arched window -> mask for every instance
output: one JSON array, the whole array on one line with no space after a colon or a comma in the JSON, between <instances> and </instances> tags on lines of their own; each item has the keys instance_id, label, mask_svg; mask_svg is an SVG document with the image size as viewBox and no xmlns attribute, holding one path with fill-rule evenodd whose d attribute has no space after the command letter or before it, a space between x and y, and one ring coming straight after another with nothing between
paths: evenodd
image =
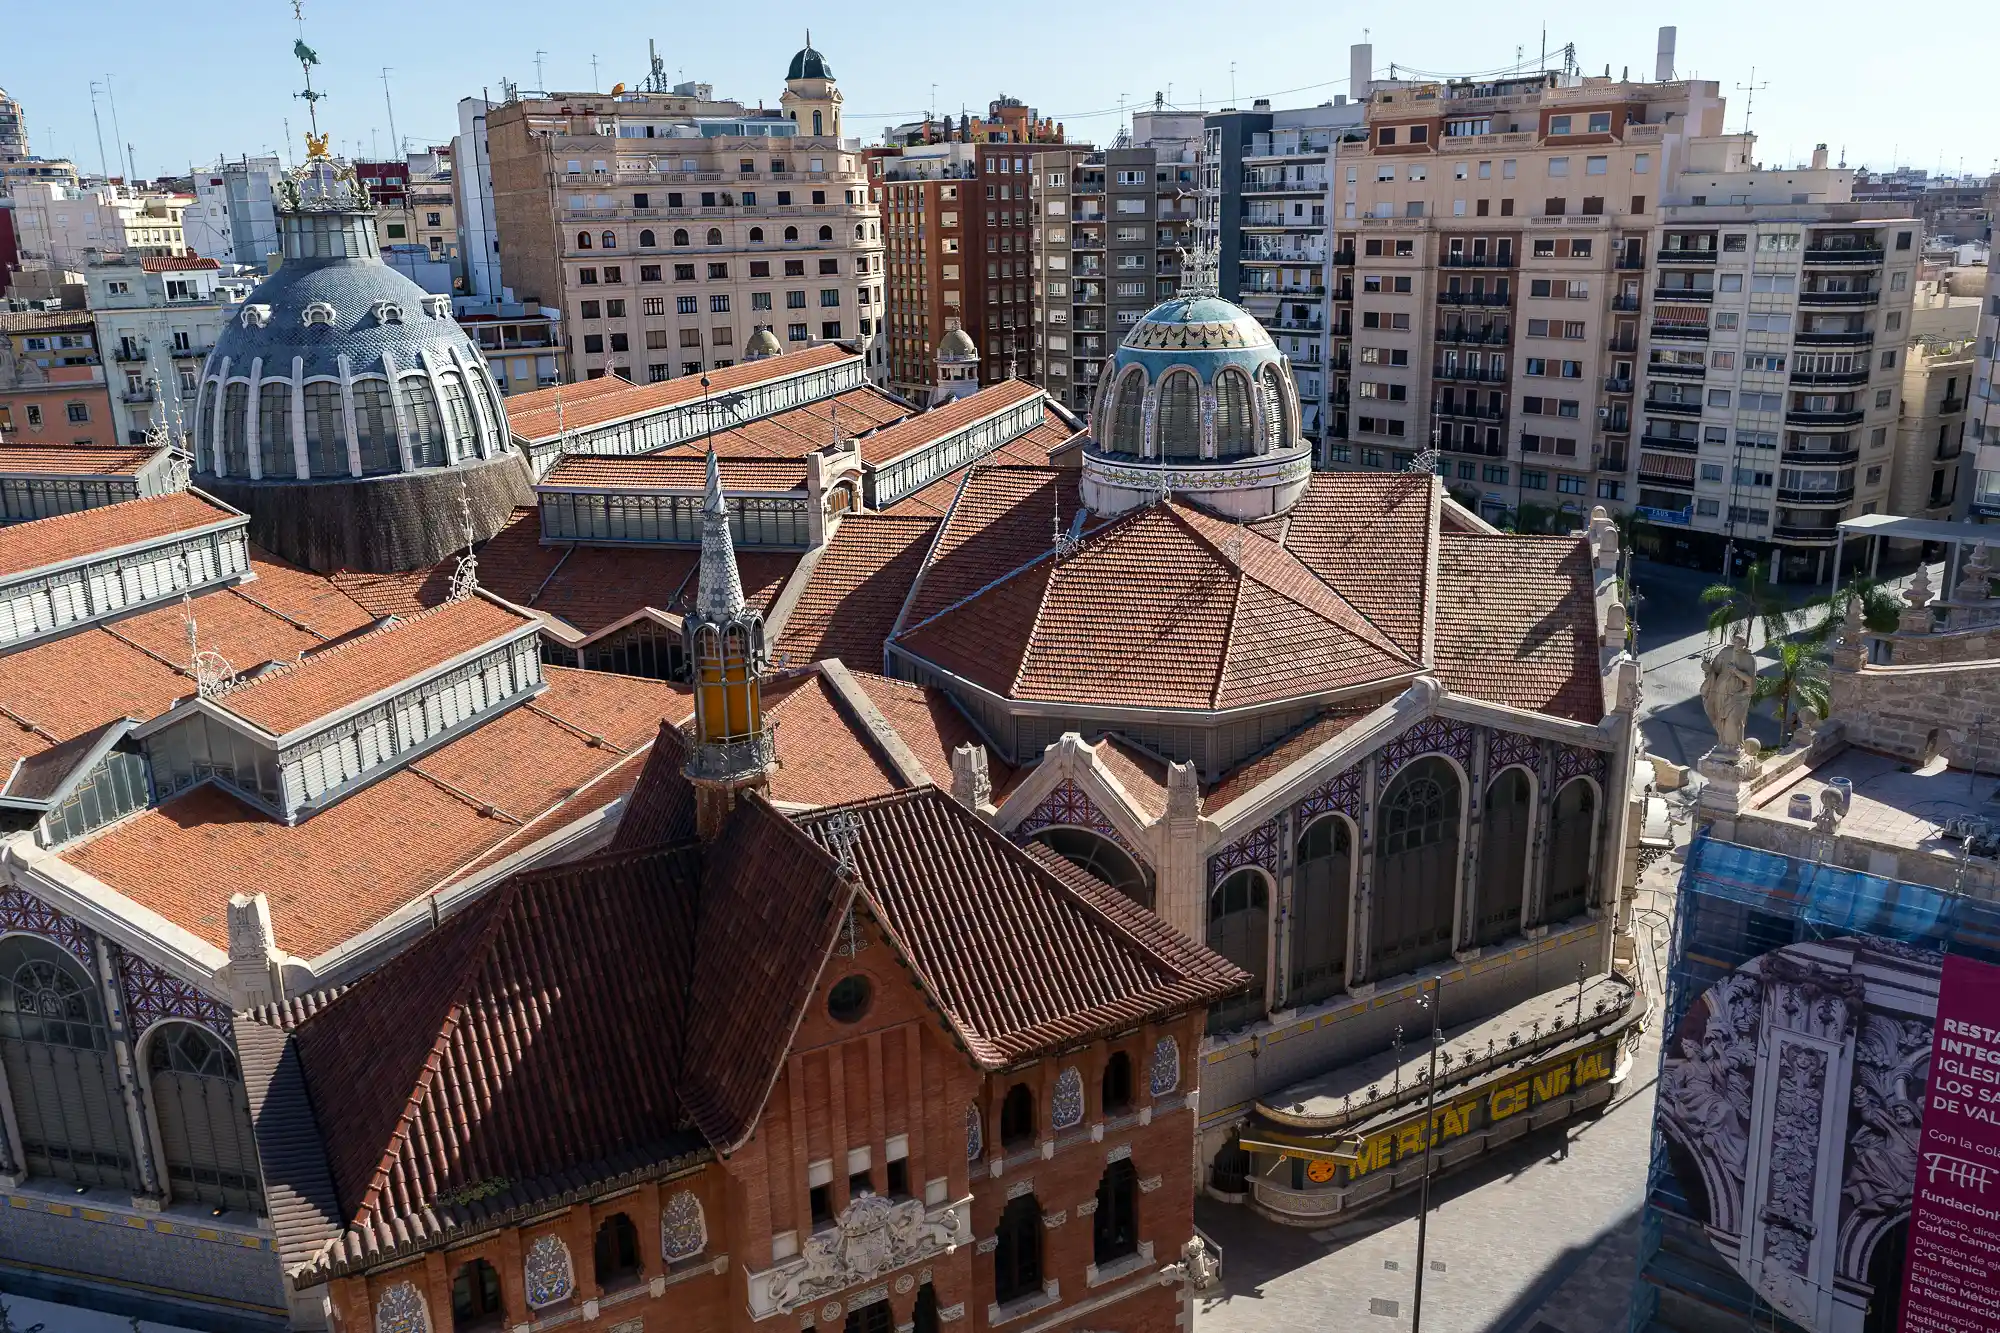
<instances>
[{"instance_id":1,"label":"arched window","mask_svg":"<svg viewBox=\"0 0 2000 1333\"><path fill-rule=\"evenodd\" d=\"M247 423L249 392L248 385L244 383L228 384L224 391L223 447L224 465L218 472L240 478L248 476L247 438Z\"/></svg>"},{"instance_id":2,"label":"arched window","mask_svg":"<svg viewBox=\"0 0 2000 1333\"><path fill-rule=\"evenodd\" d=\"M378 379L363 379L354 383L355 421L364 476L400 471L401 460L395 415L387 381Z\"/></svg>"},{"instance_id":3,"label":"arched window","mask_svg":"<svg viewBox=\"0 0 2000 1333\"><path fill-rule=\"evenodd\" d=\"M1459 830L1463 791L1455 769L1443 758L1432 756L1410 762L1385 791L1378 818L1373 896L1373 927L1369 977L1373 979L1393 976L1450 956L1458 875Z\"/></svg>"},{"instance_id":4,"label":"arched window","mask_svg":"<svg viewBox=\"0 0 2000 1333\"><path fill-rule=\"evenodd\" d=\"M1028 1194L1012 1200L1007 1204L999 1223L995 1253L995 1301L1003 1305L1026 1296L1039 1295L1042 1291L1041 1247L1042 1239L1042 1211L1034 1195Z\"/></svg>"},{"instance_id":5,"label":"arched window","mask_svg":"<svg viewBox=\"0 0 2000 1333\"><path fill-rule=\"evenodd\" d=\"M1234 872L1210 893L1207 916L1207 945L1252 976L1248 993L1212 1006L1208 1025L1213 1032L1227 1031L1255 1019L1263 1012L1268 966L1268 897L1266 881L1261 871L1247 867Z\"/></svg>"},{"instance_id":6,"label":"arched window","mask_svg":"<svg viewBox=\"0 0 2000 1333\"><path fill-rule=\"evenodd\" d=\"M712 246L721 245L723 240L720 228L709 228L706 234L706 243Z\"/></svg>"},{"instance_id":7,"label":"arched window","mask_svg":"<svg viewBox=\"0 0 2000 1333\"><path fill-rule=\"evenodd\" d=\"M642 229L639 234L638 244L643 248L653 248L657 245L655 232L651 229Z\"/></svg>"},{"instance_id":8,"label":"arched window","mask_svg":"<svg viewBox=\"0 0 2000 1333\"><path fill-rule=\"evenodd\" d=\"M1126 373L1118 385L1112 417L1109 445L1111 452L1139 456L1143 451L1143 403L1145 388L1143 372L1135 368Z\"/></svg>"},{"instance_id":9,"label":"arched window","mask_svg":"<svg viewBox=\"0 0 2000 1333\"><path fill-rule=\"evenodd\" d=\"M753 243L762 243L765 239L762 227L752 227L749 232L749 241Z\"/></svg>"},{"instance_id":10,"label":"arched window","mask_svg":"<svg viewBox=\"0 0 2000 1333\"><path fill-rule=\"evenodd\" d=\"M828 225L823 225L819 228L818 237L819 241L828 242L833 240L832 228Z\"/></svg>"},{"instance_id":11,"label":"arched window","mask_svg":"<svg viewBox=\"0 0 2000 1333\"><path fill-rule=\"evenodd\" d=\"M594 1246L595 1277L599 1286L608 1290L630 1285L642 1276L642 1264L637 1230L630 1217L624 1212L618 1212L605 1219L597 1229Z\"/></svg>"},{"instance_id":12,"label":"arched window","mask_svg":"<svg viewBox=\"0 0 2000 1333\"><path fill-rule=\"evenodd\" d=\"M413 463L418 468L443 466L446 460L443 429L428 377L421 375L402 376L400 383Z\"/></svg>"},{"instance_id":13,"label":"arched window","mask_svg":"<svg viewBox=\"0 0 2000 1333\"><path fill-rule=\"evenodd\" d=\"M337 384L321 381L307 384L304 389L305 422L308 463L312 475L318 477L347 476L350 472L347 453L344 416L340 389Z\"/></svg>"},{"instance_id":14,"label":"arched window","mask_svg":"<svg viewBox=\"0 0 2000 1333\"><path fill-rule=\"evenodd\" d=\"M1129 1157L1108 1164L1100 1179L1096 1193L1096 1207L1093 1217L1093 1262L1099 1267L1136 1253L1138 1245L1136 1216L1137 1176Z\"/></svg>"},{"instance_id":15,"label":"arched window","mask_svg":"<svg viewBox=\"0 0 2000 1333\"><path fill-rule=\"evenodd\" d=\"M1282 373L1276 365L1266 365L1260 374L1260 387L1264 410L1264 451L1283 448L1287 441L1295 438L1296 431L1290 418L1289 402L1285 389Z\"/></svg>"},{"instance_id":16,"label":"arched window","mask_svg":"<svg viewBox=\"0 0 2000 1333\"><path fill-rule=\"evenodd\" d=\"M1595 793L1589 780L1575 777L1558 792L1552 811L1543 921L1554 926L1583 912L1589 903L1592 875Z\"/></svg>"},{"instance_id":17,"label":"arched window","mask_svg":"<svg viewBox=\"0 0 2000 1333\"><path fill-rule=\"evenodd\" d=\"M591 234L587 231L581 231L577 234L576 243L578 249L585 250L593 248L593 240Z\"/></svg>"},{"instance_id":18,"label":"arched window","mask_svg":"<svg viewBox=\"0 0 2000 1333\"><path fill-rule=\"evenodd\" d=\"M1250 383L1246 374L1234 368L1227 368L1217 374L1215 425L1217 458L1249 456L1256 451L1256 442Z\"/></svg>"},{"instance_id":19,"label":"arched window","mask_svg":"<svg viewBox=\"0 0 2000 1333\"><path fill-rule=\"evenodd\" d=\"M296 459L292 434L292 385L287 381L265 382L260 386L258 404L259 460L263 478L292 477L296 475Z\"/></svg>"},{"instance_id":20,"label":"arched window","mask_svg":"<svg viewBox=\"0 0 2000 1333\"><path fill-rule=\"evenodd\" d=\"M215 415L218 409L218 385L216 381L204 381L201 388L198 408L196 413L195 448L195 471L214 470L210 456L214 441Z\"/></svg>"},{"instance_id":21,"label":"arched window","mask_svg":"<svg viewBox=\"0 0 2000 1333\"><path fill-rule=\"evenodd\" d=\"M1026 1083L1016 1083L1009 1090L1003 1102L1001 1113L1001 1143L1003 1148L1021 1147L1033 1143L1035 1136L1035 1105L1033 1096Z\"/></svg>"},{"instance_id":22,"label":"arched window","mask_svg":"<svg viewBox=\"0 0 2000 1333\"><path fill-rule=\"evenodd\" d=\"M816 109L813 113L813 135L817 137L823 135L823 112Z\"/></svg>"},{"instance_id":23,"label":"arched window","mask_svg":"<svg viewBox=\"0 0 2000 1333\"><path fill-rule=\"evenodd\" d=\"M1475 944L1481 946L1496 945L1520 932L1528 848L1531 835L1532 785L1526 771L1514 766L1501 773L1489 786L1482 821Z\"/></svg>"},{"instance_id":24,"label":"arched window","mask_svg":"<svg viewBox=\"0 0 2000 1333\"><path fill-rule=\"evenodd\" d=\"M784 232L783 239L787 242L795 242L799 239L798 230L795 226L787 226Z\"/></svg>"},{"instance_id":25,"label":"arched window","mask_svg":"<svg viewBox=\"0 0 2000 1333\"><path fill-rule=\"evenodd\" d=\"M477 433L471 406L462 377L456 370L444 370L437 375L437 387L442 405L449 444L449 457L454 461L469 457L477 451Z\"/></svg>"},{"instance_id":26,"label":"arched window","mask_svg":"<svg viewBox=\"0 0 2000 1333\"><path fill-rule=\"evenodd\" d=\"M1173 370L1160 385L1156 426L1156 455L1168 458L1192 459L1200 457L1200 416L1199 383L1191 372Z\"/></svg>"},{"instance_id":27,"label":"arched window","mask_svg":"<svg viewBox=\"0 0 2000 1333\"><path fill-rule=\"evenodd\" d=\"M1291 916L1291 960L1286 1002L1293 1007L1316 1003L1344 989L1353 862L1351 828L1345 819L1336 815L1323 817L1308 827L1298 840L1293 909Z\"/></svg>"},{"instance_id":28,"label":"arched window","mask_svg":"<svg viewBox=\"0 0 2000 1333\"><path fill-rule=\"evenodd\" d=\"M676 229L673 233L672 244L678 247L690 245L690 239L688 231L684 229Z\"/></svg>"},{"instance_id":29,"label":"arched window","mask_svg":"<svg viewBox=\"0 0 2000 1333\"><path fill-rule=\"evenodd\" d=\"M1142 906L1152 907L1153 888L1143 868L1126 852L1109 838L1090 830L1057 825L1040 831L1030 840L1046 846L1075 865L1115 888Z\"/></svg>"},{"instance_id":30,"label":"arched window","mask_svg":"<svg viewBox=\"0 0 2000 1333\"><path fill-rule=\"evenodd\" d=\"M1133 1074L1131 1056L1122 1050L1111 1054L1101 1077L1100 1114L1105 1117L1122 1115L1131 1111L1133 1094Z\"/></svg>"},{"instance_id":31,"label":"arched window","mask_svg":"<svg viewBox=\"0 0 2000 1333\"><path fill-rule=\"evenodd\" d=\"M473 1331L503 1327L503 1314L499 1276L493 1265L483 1258L468 1261L459 1267L453 1282L453 1313L455 1333L469 1333Z\"/></svg>"},{"instance_id":32,"label":"arched window","mask_svg":"<svg viewBox=\"0 0 2000 1333\"><path fill-rule=\"evenodd\" d=\"M842 513L855 510L858 506L855 489L851 484L843 483L835 486L829 494L829 513Z\"/></svg>"},{"instance_id":33,"label":"arched window","mask_svg":"<svg viewBox=\"0 0 2000 1333\"><path fill-rule=\"evenodd\" d=\"M169 1188L177 1202L197 1201L226 1209L262 1213L264 1205L247 1096L234 1054L220 1038L192 1022L167 1022L151 1033L147 1063L150 1089L159 1128Z\"/></svg>"},{"instance_id":34,"label":"arched window","mask_svg":"<svg viewBox=\"0 0 2000 1333\"><path fill-rule=\"evenodd\" d=\"M21 1164L30 1175L52 1177L78 1185L139 1189L133 1150L110 1035L96 989L88 973L57 945L19 934L0 941L0 1053L20 1135Z\"/></svg>"},{"instance_id":35,"label":"arched window","mask_svg":"<svg viewBox=\"0 0 2000 1333\"><path fill-rule=\"evenodd\" d=\"M600 236L601 248L607 250L616 249L616 238L615 233L609 230L604 230Z\"/></svg>"},{"instance_id":36,"label":"arched window","mask_svg":"<svg viewBox=\"0 0 2000 1333\"><path fill-rule=\"evenodd\" d=\"M933 1284L925 1281L919 1288L914 1309L912 1333L941 1333L941 1313Z\"/></svg>"}]
</instances>

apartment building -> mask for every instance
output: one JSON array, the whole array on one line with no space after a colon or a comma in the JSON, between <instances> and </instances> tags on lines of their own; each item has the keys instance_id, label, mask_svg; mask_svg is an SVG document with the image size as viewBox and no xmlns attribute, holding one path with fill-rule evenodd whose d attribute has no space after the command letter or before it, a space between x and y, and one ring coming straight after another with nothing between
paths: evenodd
<instances>
[{"instance_id":1,"label":"apartment building","mask_svg":"<svg viewBox=\"0 0 2000 1333\"><path fill-rule=\"evenodd\" d=\"M1850 170L1827 167L1823 146L1808 167L1772 170L1755 164L1748 135L1693 142L1656 220L1636 367L1635 439L1607 430L1606 457L1627 439L1637 446L1628 500L1647 523L1634 537L1639 551L1714 568L1725 560L1764 559L1778 580L1823 579L1842 518L1898 510L1890 489L1898 467L1895 452L1922 224L1895 205L1853 202Z\"/></svg>"},{"instance_id":2,"label":"apartment building","mask_svg":"<svg viewBox=\"0 0 2000 1333\"><path fill-rule=\"evenodd\" d=\"M484 356L503 397L554 386L563 379L564 341L561 335L561 313L557 308L459 297L454 302L455 317L461 328L473 339Z\"/></svg>"},{"instance_id":3,"label":"apartment building","mask_svg":"<svg viewBox=\"0 0 2000 1333\"><path fill-rule=\"evenodd\" d=\"M1089 411L1108 357L1147 310L1178 292L1183 252L1195 246L1200 207L1198 160L1203 134L1202 116L1162 109L1134 114L1132 128L1106 149L1066 148L1038 152L1031 189L1034 292L1033 378L1060 402L1081 414Z\"/></svg>"},{"instance_id":4,"label":"apartment building","mask_svg":"<svg viewBox=\"0 0 2000 1333\"><path fill-rule=\"evenodd\" d=\"M0 437L15 442L115 446L111 408L91 314L82 310L0 312Z\"/></svg>"},{"instance_id":5,"label":"apartment building","mask_svg":"<svg viewBox=\"0 0 2000 1333\"><path fill-rule=\"evenodd\" d=\"M283 168L280 159L273 154L227 161L196 170L191 178L196 201L182 213L183 241L189 253L223 263L265 267L280 250L274 197Z\"/></svg>"},{"instance_id":6,"label":"apartment building","mask_svg":"<svg viewBox=\"0 0 2000 1333\"><path fill-rule=\"evenodd\" d=\"M164 425L177 435L192 429L201 368L222 329L239 313L240 304L255 285L259 274L231 277L216 260L192 256L146 257L123 255L90 265L86 271L87 301L96 326L96 340L106 359L113 436L101 443L142 444L154 427Z\"/></svg>"},{"instance_id":7,"label":"apartment building","mask_svg":"<svg viewBox=\"0 0 2000 1333\"><path fill-rule=\"evenodd\" d=\"M1324 445L1333 410L1334 318L1329 292L1333 282L1331 189L1337 175L1336 154L1346 139L1350 153L1363 141L1365 102L1341 97L1317 107L1275 111L1261 98L1247 112L1228 109L1205 118L1202 175L1204 229L1217 245L1219 291L1256 315L1291 362L1300 400L1301 429L1322 467L1330 461ZM1366 87L1368 47L1356 47L1356 61Z\"/></svg>"},{"instance_id":8,"label":"apartment building","mask_svg":"<svg viewBox=\"0 0 2000 1333\"><path fill-rule=\"evenodd\" d=\"M868 190L859 141L842 136L841 95L824 56L808 47L792 59L778 111L715 100L706 85L684 84L670 93L554 94L518 98L485 112L483 139L500 264L513 299L561 310L572 376L658 381L734 364L754 331L768 328L789 348L835 339L862 347L874 375L887 372L877 342L883 282L880 218Z\"/></svg>"},{"instance_id":9,"label":"apartment building","mask_svg":"<svg viewBox=\"0 0 2000 1333\"><path fill-rule=\"evenodd\" d=\"M1968 432L1973 446L1972 485L1969 508L1973 521L1988 523L2000 521L2000 249L1989 254L1987 279L1977 334L1976 361L1968 410Z\"/></svg>"},{"instance_id":10,"label":"apartment building","mask_svg":"<svg viewBox=\"0 0 2000 1333\"><path fill-rule=\"evenodd\" d=\"M937 382L936 351L949 332L962 329L982 352L980 383L990 383L1028 372L1032 315L1029 236L1034 218L1028 195L1035 160L1030 146L1016 143L951 141L869 153L870 199L880 210L887 273L883 291L887 322L885 347L890 388L914 402L926 402Z\"/></svg>"},{"instance_id":11,"label":"apartment building","mask_svg":"<svg viewBox=\"0 0 2000 1333\"><path fill-rule=\"evenodd\" d=\"M1946 341L1914 340L1905 347L1891 475L1891 491L1883 511L1906 517L1952 520L1964 515L1960 470L1964 459L1971 390L1977 357L1971 340ZM1870 464L1870 473L1881 464Z\"/></svg>"}]
</instances>

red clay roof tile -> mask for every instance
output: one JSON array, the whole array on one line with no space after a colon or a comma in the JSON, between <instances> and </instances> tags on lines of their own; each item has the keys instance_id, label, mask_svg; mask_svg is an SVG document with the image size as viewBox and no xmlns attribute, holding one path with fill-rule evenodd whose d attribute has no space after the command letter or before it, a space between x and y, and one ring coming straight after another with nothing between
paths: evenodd
<instances>
[{"instance_id":1,"label":"red clay roof tile","mask_svg":"<svg viewBox=\"0 0 2000 1333\"><path fill-rule=\"evenodd\" d=\"M776 649L795 665L836 657L855 670L880 670L883 664L883 645L892 630L938 527L934 519L897 514L853 514L840 520L832 538L818 560L785 625Z\"/></svg>"},{"instance_id":2,"label":"red clay roof tile","mask_svg":"<svg viewBox=\"0 0 2000 1333\"><path fill-rule=\"evenodd\" d=\"M1003 411L1043 392L1039 387L1017 380L1007 380L913 417L860 440L860 450L864 463L879 465L921 448L986 417Z\"/></svg>"},{"instance_id":3,"label":"red clay roof tile","mask_svg":"<svg viewBox=\"0 0 2000 1333\"><path fill-rule=\"evenodd\" d=\"M1438 582L1437 675L1449 689L1496 703L1594 724L1603 718L1592 566L1587 542L1579 537L1454 534L1442 538Z\"/></svg>"},{"instance_id":4,"label":"red clay roof tile","mask_svg":"<svg viewBox=\"0 0 2000 1333\"><path fill-rule=\"evenodd\" d=\"M761 383L854 359L857 355L834 343L709 372L706 391L697 375L633 386L613 377L561 387L562 428L575 431L694 401ZM557 433L557 389L551 388L513 397L504 402L510 428L515 435L528 440L553 439Z\"/></svg>"},{"instance_id":5,"label":"red clay roof tile","mask_svg":"<svg viewBox=\"0 0 2000 1333\"><path fill-rule=\"evenodd\" d=\"M87 446L9 442L0 444L0 475L13 476L133 477L147 464L159 456L162 450L146 447Z\"/></svg>"},{"instance_id":6,"label":"red clay roof tile","mask_svg":"<svg viewBox=\"0 0 2000 1333\"><path fill-rule=\"evenodd\" d=\"M0 577L11 576L140 543L210 528L241 519L232 512L192 492L176 492L0 527Z\"/></svg>"}]
</instances>

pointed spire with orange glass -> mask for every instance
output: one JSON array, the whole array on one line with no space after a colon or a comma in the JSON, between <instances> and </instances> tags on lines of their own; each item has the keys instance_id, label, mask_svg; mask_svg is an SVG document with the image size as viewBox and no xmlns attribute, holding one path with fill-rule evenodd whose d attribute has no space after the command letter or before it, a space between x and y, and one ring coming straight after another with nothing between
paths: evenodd
<instances>
[{"instance_id":1,"label":"pointed spire with orange glass","mask_svg":"<svg viewBox=\"0 0 2000 1333\"><path fill-rule=\"evenodd\" d=\"M694 606L683 619L683 640L693 682L695 710L684 773L697 789L696 832L704 841L715 837L743 790L766 788L775 760L774 735L762 716L760 674L769 659L761 612L745 602L735 558L716 456L708 453L698 583Z\"/></svg>"}]
</instances>

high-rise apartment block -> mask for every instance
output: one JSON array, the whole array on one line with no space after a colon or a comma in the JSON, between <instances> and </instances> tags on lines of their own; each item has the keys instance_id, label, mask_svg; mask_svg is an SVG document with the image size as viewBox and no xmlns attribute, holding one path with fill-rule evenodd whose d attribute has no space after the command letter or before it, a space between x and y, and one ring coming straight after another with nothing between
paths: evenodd
<instances>
[{"instance_id":1,"label":"high-rise apartment block","mask_svg":"<svg viewBox=\"0 0 2000 1333\"><path fill-rule=\"evenodd\" d=\"M86 272L88 306L96 321L97 345L106 355L114 437L103 443L139 444L157 427L165 426L178 437L192 430L201 367L223 328L236 318L256 279L226 276L217 260L191 256L143 257L127 253L91 265Z\"/></svg>"},{"instance_id":2,"label":"high-rise apartment block","mask_svg":"<svg viewBox=\"0 0 2000 1333\"><path fill-rule=\"evenodd\" d=\"M1974 450L1972 489L1969 507L1974 520L1985 524L2000 521L2000 249L1989 254L1987 280L1977 334L1977 356L1968 411L1968 431Z\"/></svg>"},{"instance_id":3,"label":"high-rise apartment block","mask_svg":"<svg viewBox=\"0 0 2000 1333\"><path fill-rule=\"evenodd\" d=\"M279 158L274 154L222 162L193 172L194 204L185 210L182 220L186 248L194 255L227 263L265 267L280 250L274 197L283 168Z\"/></svg>"},{"instance_id":4,"label":"high-rise apartment block","mask_svg":"<svg viewBox=\"0 0 2000 1333\"><path fill-rule=\"evenodd\" d=\"M471 174L475 192L491 174L491 212L505 288L517 300L561 310L574 375L656 381L736 363L753 332L769 328L788 348L835 340L863 345L873 372L885 370L874 344L882 303L882 247L878 209L869 198L859 142L842 135L842 97L824 56L808 47L793 57L778 111L715 100L706 85L684 84L672 92L572 93L519 98L485 112L483 158Z\"/></svg>"},{"instance_id":5,"label":"high-rise apartment block","mask_svg":"<svg viewBox=\"0 0 2000 1333\"><path fill-rule=\"evenodd\" d=\"M1898 404L1890 494L1882 511L1905 517L1949 521L1964 514L1960 473L1967 432L1968 410L1976 360L1974 346L1968 341L1912 340L1905 349ZM1882 465L1867 463L1863 482Z\"/></svg>"},{"instance_id":6,"label":"high-rise apartment block","mask_svg":"<svg viewBox=\"0 0 2000 1333\"><path fill-rule=\"evenodd\" d=\"M1198 156L1202 135L1201 115L1157 110L1134 114L1132 128L1106 149L1071 147L1039 152L1031 190L1036 305L1033 376L1055 399L1081 413L1090 410L1108 356L1147 310L1178 292L1183 251L1194 246L1199 210Z\"/></svg>"}]
</instances>

